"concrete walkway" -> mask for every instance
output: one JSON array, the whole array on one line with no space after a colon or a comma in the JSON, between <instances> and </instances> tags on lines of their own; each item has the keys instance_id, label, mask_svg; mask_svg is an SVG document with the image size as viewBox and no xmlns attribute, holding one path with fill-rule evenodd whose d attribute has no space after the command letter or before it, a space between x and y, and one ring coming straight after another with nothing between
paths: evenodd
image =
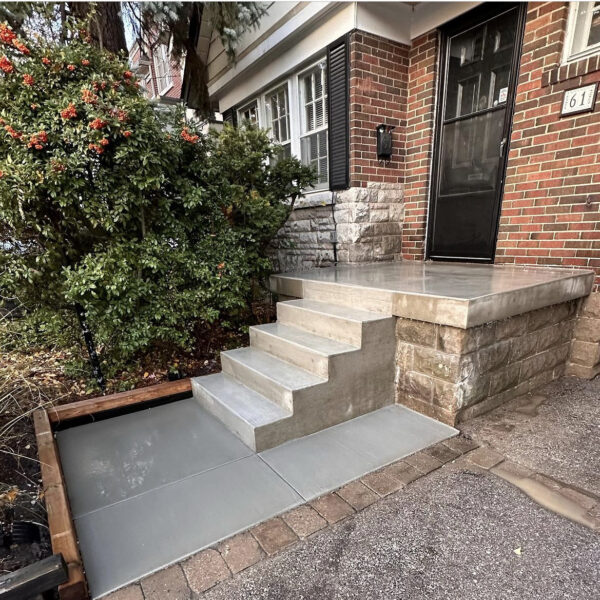
<instances>
[{"instance_id":1,"label":"concrete walkway","mask_svg":"<svg viewBox=\"0 0 600 600\"><path fill-rule=\"evenodd\" d=\"M547 387L541 395L518 401L470 423L465 427L478 443L496 443L496 448L476 446L463 438L449 440L413 457L368 477L308 506L299 508L256 529L172 567L110 596L110 600L187 600L204 591L206 600L365 599L450 599L513 598L528 599L597 598L597 583L600 578L600 499L591 488L599 471L600 430L598 417L600 382L564 379ZM554 509L585 522L587 526L555 513Z\"/></svg>"}]
</instances>

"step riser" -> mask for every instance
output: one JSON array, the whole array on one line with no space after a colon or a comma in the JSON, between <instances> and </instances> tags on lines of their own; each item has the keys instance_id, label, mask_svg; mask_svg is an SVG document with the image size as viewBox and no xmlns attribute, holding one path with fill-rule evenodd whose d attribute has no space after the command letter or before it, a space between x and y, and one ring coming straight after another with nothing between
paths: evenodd
<instances>
[{"instance_id":1,"label":"step riser","mask_svg":"<svg viewBox=\"0 0 600 600\"><path fill-rule=\"evenodd\" d=\"M271 354L276 357L315 374L322 377L327 378L329 371L329 358L305 348L299 346L283 338L272 335L262 330L250 327L250 345Z\"/></svg>"},{"instance_id":2,"label":"step riser","mask_svg":"<svg viewBox=\"0 0 600 600\"><path fill-rule=\"evenodd\" d=\"M225 426L248 446L255 451L259 451L256 446L256 429L222 404L214 395L207 390L198 382L192 379L192 392L193 396L204 409L224 424Z\"/></svg>"},{"instance_id":3,"label":"step riser","mask_svg":"<svg viewBox=\"0 0 600 600\"><path fill-rule=\"evenodd\" d=\"M277 303L277 318L280 323L296 327L317 335L359 347L361 347L363 323L331 315L324 314L292 305L283 303Z\"/></svg>"},{"instance_id":4,"label":"step riser","mask_svg":"<svg viewBox=\"0 0 600 600\"><path fill-rule=\"evenodd\" d=\"M221 359L222 371L236 379L244 385L261 394L285 409L293 412L293 402L292 393L284 388L276 382L272 380L260 373L233 359L225 353L221 353Z\"/></svg>"},{"instance_id":5,"label":"step riser","mask_svg":"<svg viewBox=\"0 0 600 600\"><path fill-rule=\"evenodd\" d=\"M388 315L393 314L393 294L387 291L367 288L349 286L333 283L320 282L307 280L303 282L302 291L302 298L310 300L315 300L321 302Z\"/></svg>"}]
</instances>

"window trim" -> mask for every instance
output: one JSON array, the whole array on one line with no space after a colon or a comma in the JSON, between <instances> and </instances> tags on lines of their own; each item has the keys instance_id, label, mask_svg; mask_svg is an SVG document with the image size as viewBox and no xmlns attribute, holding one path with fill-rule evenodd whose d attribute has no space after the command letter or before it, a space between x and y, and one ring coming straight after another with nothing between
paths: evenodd
<instances>
[{"instance_id":1,"label":"window trim","mask_svg":"<svg viewBox=\"0 0 600 600\"><path fill-rule=\"evenodd\" d=\"M165 56L164 60L157 61L157 54L156 50L152 52L155 74L155 78L157 85L158 96L165 95L174 85L171 74L170 51L168 44L158 43L155 49L159 50L164 47ZM166 68L164 78L166 83L164 87L161 87L161 81L164 77L159 75L159 71L157 67L157 62L160 62L166 64Z\"/></svg>"},{"instance_id":2,"label":"window trim","mask_svg":"<svg viewBox=\"0 0 600 600\"><path fill-rule=\"evenodd\" d=\"M268 95L279 88L287 86L289 115L289 141L281 145L285 145L289 143L291 156L301 159L301 144L304 137L329 130L329 122L309 132L303 132L302 114L304 107L301 96L301 77L320 64L327 62L327 53L319 53L319 57L299 66L285 76L276 80L262 91L251 96L234 108L240 124L243 120L242 113L255 103L257 107L257 123L259 127L267 129L266 99ZM324 194L330 189L329 171L327 181L307 190L305 196L313 194ZM328 111L328 91L324 98L324 110ZM329 156L329 142L327 138L327 151ZM325 81L327 84L327 76L325 67Z\"/></svg>"},{"instance_id":3,"label":"window trim","mask_svg":"<svg viewBox=\"0 0 600 600\"><path fill-rule=\"evenodd\" d=\"M277 85L272 86L263 93L260 96L262 103L263 118L264 126L267 127L269 120L267 114L267 97L274 92L285 87L287 94L288 137L286 141L282 142L273 138L269 133L269 137L282 146L289 144L293 155L293 143L295 128L293 124L294 118L293 114L294 112L292 104L292 96L291 91L290 78L286 78L278 83ZM272 131L272 127L269 127L269 132Z\"/></svg>"},{"instance_id":4,"label":"window trim","mask_svg":"<svg viewBox=\"0 0 600 600\"><path fill-rule=\"evenodd\" d=\"M574 53L572 50L575 37L575 31L577 23L577 19L580 2L569 2L569 12L567 20L566 35L564 43L562 59L562 64L567 64L593 56L600 53L600 42L588 47L581 51Z\"/></svg>"}]
</instances>

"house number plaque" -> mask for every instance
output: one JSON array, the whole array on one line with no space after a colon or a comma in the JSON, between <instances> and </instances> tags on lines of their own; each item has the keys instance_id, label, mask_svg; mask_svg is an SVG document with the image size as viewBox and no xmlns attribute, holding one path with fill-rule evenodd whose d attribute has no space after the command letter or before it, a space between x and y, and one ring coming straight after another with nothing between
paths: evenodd
<instances>
[{"instance_id":1,"label":"house number plaque","mask_svg":"<svg viewBox=\"0 0 600 600\"><path fill-rule=\"evenodd\" d=\"M564 91L561 116L565 116L580 113L593 111L596 99L598 87L598 83L593 84Z\"/></svg>"}]
</instances>

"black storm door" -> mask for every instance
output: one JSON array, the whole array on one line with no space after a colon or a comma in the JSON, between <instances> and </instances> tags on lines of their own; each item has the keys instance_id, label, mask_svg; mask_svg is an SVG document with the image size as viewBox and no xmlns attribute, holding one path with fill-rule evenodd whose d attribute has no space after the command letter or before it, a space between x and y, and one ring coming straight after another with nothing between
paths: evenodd
<instances>
[{"instance_id":1,"label":"black storm door","mask_svg":"<svg viewBox=\"0 0 600 600\"><path fill-rule=\"evenodd\" d=\"M436 142L434 152L428 237L428 258L444 260L492 261L494 256L502 188L506 165L507 143L509 138L522 30L522 9L516 4L488 4L451 23L442 32L442 54Z\"/></svg>"}]
</instances>

